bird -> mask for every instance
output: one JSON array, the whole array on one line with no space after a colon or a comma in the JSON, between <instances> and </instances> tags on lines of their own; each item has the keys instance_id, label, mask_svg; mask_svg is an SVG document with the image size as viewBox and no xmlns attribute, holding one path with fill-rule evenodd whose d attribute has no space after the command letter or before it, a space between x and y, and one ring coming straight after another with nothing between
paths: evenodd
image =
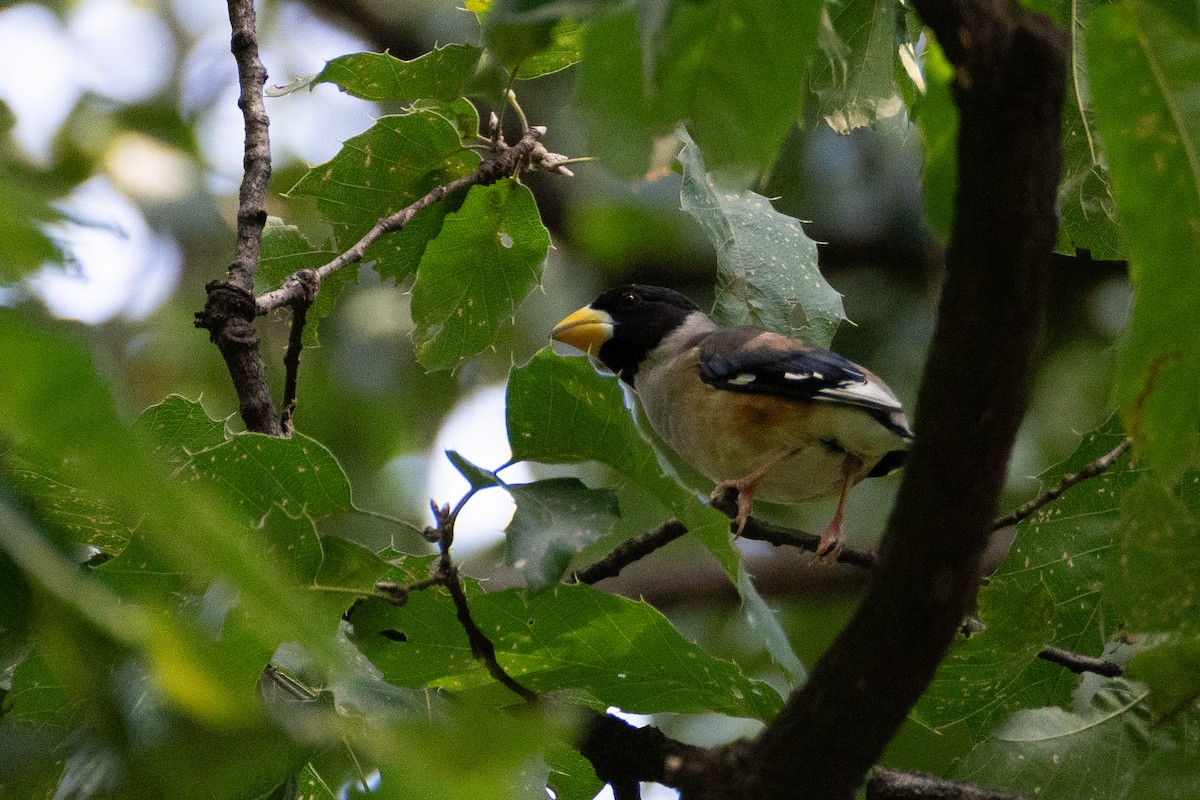
<instances>
[{"instance_id":1,"label":"bird","mask_svg":"<svg viewBox=\"0 0 1200 800\"><path fill-rule=\"evenodd\" d=\"M822 562L835 561L842 548L842 518L849 490L863 479L890 474L902 465L913 436L900 401L889 387L869 370L830 350L779 333L752 326L721 327L683 293L658 286L627 284L607 290L591 303L567 316L552 329L551 338L590 355L632 388L654 432L676 454L715 484L710 498L714 501L731 489L737 490L736 536L742 535L755 498L787 505L838 497L837 511L821 535L815 553Z\"/></svg>"}]
</instances>

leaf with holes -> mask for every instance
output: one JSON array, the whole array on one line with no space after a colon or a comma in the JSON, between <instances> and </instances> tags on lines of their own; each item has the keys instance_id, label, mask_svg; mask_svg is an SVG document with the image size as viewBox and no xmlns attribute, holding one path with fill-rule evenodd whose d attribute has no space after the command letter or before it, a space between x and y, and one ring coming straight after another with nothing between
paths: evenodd
<instances>
[{"instance_id":1,"label":"leaf with holes","mask_svg":"<svg viewBox=\"0 0 1200 800\"><path fill-rule=\"evenodd\" d=\"M459 210L447 216L439 234L425 249L413 289L412 314L417 326L418 360L429 369L452 369L491 345L503 323L511 320L519 304L539 281L550 240L529 188L511 179L504 179L492 185L472 187Z\"/></svg>"},{"instance_id":2,"label":"leaf with holes","mask_svg":"<svg viewBox=\"0 0 1200 800\"><path fill-rule=\"evenodd\" d=\"M356 53L333 59L314 77L312 83L333 83L343 91L356 97L373 101L430 99L449 103L467 92L483 52L481 48L459 44L437 48L407 62L385 53Z\"/></svg>"},{"instance_id":3,"label":"leaf with holes","mask_svg":"<svg viewBox=\"0 0 1200 800\"><path fill-rule=\"evenodd\" d=\"M827 348L839 323L845 318L840 295L827 283L819 271L816 243L805 234L799 221L775 211L769 199L750 191L732 192L720 188L705 170L704 159L685 132L681 134L686 144L678 159L684 168L681 207L695 218L718 254L718 294L713 316L724 325L750 324L803 338Z\"/></svg>"},{"instance_id":4,"label":"leaf with holes","mask_svg":"<svg viewBox=\"0 0 1200 800\"><path fill-rule=\"evenodd\" d=\"M517 506L513 517L506 530L505 562L521 572L531 590L538 591L561 580L573 555L609 532L620 513L615 493L607 489L591 489L575 478L556 478L531 483L505 486Z\"/></svg>"},{"instance_id":5,"label":"leaf with holes","mask_svg":"<svg viewBox=\"0 0 1200 800\"><path fill-rule=\"evenodd\" d=\"M1079 680L1074 674L1036 657L1044 646L1053 645L1092 656L1100 656L1113 630L1104 628L1101 606L1107 555L1115 543L1123 500L1142 476L1126 454L1103 474L1073 488L1020 524L1011 552L980 593L977 615L987 628L958 643L949 653L917 707L918 719L936 729L964 720L978 737L1017 709L1067 703ZM1043 486L1052 486L1111 450L1125 438L1115 418L1084 437L1074 454L1042 475Z\"/></svg>"}]
</instances>

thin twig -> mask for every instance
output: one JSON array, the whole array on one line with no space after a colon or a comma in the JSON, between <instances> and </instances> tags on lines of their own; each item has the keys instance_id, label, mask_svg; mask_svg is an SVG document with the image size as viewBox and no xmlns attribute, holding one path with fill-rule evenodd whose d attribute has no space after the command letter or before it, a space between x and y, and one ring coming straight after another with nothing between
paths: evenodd
<instances>
[{"instance_id":1,"label":"thin twig","mask_svg":"<svg viewBox=\"0 0 1200 800\"><path fill-rule=\"evenodd\" d=\"M501 141L472 173L436 187L427 194L394 214L381 219L351 247L326 264L309 271L318 286L333 273L346 266L361 261L367 248L386 233L398 231L406 225L418 211L443 199L458 190L475 185L487 185L525 169L541 169L570 175L564 164L568 161L567 157L548 152L539 140L546 132L543 126L534 126L529 129L515 145L507 146ZM256 301L257 310L260 315L281 307L293 304L305 291L297 275L292 275L283 281L281 286L258 297Z\"/></svg>"},{"instance_id":2,"label":"thin twig","mask_svg":"<svg viewBox=\"0 0 1200 800\"><path fill-rule=\"evenodd\" d=\"M1131 440L1127 437L1117 447L1090 463L1078 472L1065 475L1059 483L1006 516L993 521L993 530L1017 524L1042 507L1055 500L1070 488L1086 480L1098 476L1114 464L1130 448Z\"/></svg>"},{"instance_id":3,"label":"thin twig","mask_svg":"<svg viewBox=\"0 0 1200 800\"><path fill-rule=\"evenodd\" d=\"M294 429L294 416L297 400L297 387L301 353L303 348L303 334L307 319L307 312L316 296L317 282L311 270L300 270L292 276L299 284L303 294L292 305L292 317L287 350L283 359L285 367L285 383L282 404L281 426L285 436L290 436Z\"/></svg>"},{"instance_id":4,"label":"thin twig","mask_svg":"<svg viewBox=\"0 0 1200 800\"><path fill-rule=\"evenodd\" d=\"M681 523L675 520L670 520L659 528L629 539L619 545L608 555L596 562L574 573L571 578L580 583L593 584L605 579L615 577L626 567L687 533L687 528Z\"/></svg>"},{"instance_id":5,"label":"thin twig","mask_svg":"<svg viewBox=\"0 0 1200 800\"><path fill-rule=\"evenodd\" d=\"M538 698L536 694L510 676L498 662L493 644L473 620L461 581L459 572L451 557L450 550L453 541L456 519L467 501L474 495L476 490L472 490L463 497L452 511L447 504L439 508L436 503L430 502L435 514L436 527L429 530L427 537L438 543L440 554L435 567L433 576L446 586L455 605L457 618L467 635L470 644L473 657L482 664L493 678L527 702L535 702Z\"/></svg>"},{"instance_id":6,"label":"thin twig","mask_svg":"<svg viewBox=\"0 0 1200 800\"><path fill-rule=\"evenodd\" d=\"M1104 677L1113 678L1123 676L1124 668L1112 661L1084 655L1053 646L1046 646L1039 652L1038 657L1049 662L1059 665L1077 674L1091 672Z\"/></svg>"}]
</instances>

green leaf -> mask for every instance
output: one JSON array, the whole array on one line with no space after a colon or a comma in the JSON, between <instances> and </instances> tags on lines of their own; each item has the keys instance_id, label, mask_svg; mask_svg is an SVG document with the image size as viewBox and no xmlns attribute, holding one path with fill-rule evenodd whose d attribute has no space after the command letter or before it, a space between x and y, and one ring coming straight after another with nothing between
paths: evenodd
<instances>
[{"instance_id":1,"label":"green leaf","mask_svg":"<svg viewBox=\"0 0 1200 800\"><path fill-rule=\"evenodd\" d=\"M573 555L609 532L620 513L615 493L606 489L591 489L575 478L559 478L506 486L516 505L516 511L506 530L505 563L516 568L525 578L527 586L534 591L543 589L561 580Z\"/></svg>"},{"instance_id":2,"label":"green leaf","mask_svg":"<svg viewBox=\"0 0 1200 800\"><path fill-rule=\"evenodd\" d=\"M343 91L356 97L373 101L431 99L450 103L467 92L483 51L479 48L467 45L455 44L439 48L406 62L385 53L362 53L346 55L332 60L313 78L312 83L334 83Z\"/></svg>"},{"instance_id":3,"label":"green leaf","mask_svg":"<svg viewBox=\"0 0 1200 800\"><path fill-rule=\"evenodd\" d=\"M1071 38L1070 72L1066 86L1067 93L1064 101L1062 131L1063 165L1058 195L1060 222L1056 251L1073 255L1077 248L1088 250L1094 259L1122 259L1126 257L1104 154L1095 125L1092 99L1088 90L1089 82L1085 35L1092 11L1108 0L1035 0L1030 7L1051 17Z\"/></svg>"},{"instance_id":4,"label":"green leaf","mask_svg":"<svg viewBox=\"0 0 1200 800\"><path fill-rule=\"evenodd\" d=\"M527 80L537 78L563 70L579 62L581 58L583 27L576 21L569 19L563 19L554 24L550 32L550 42L546 47L521 61L515 76L517 80Z\"/></svg>"},{"instance_id":5,"label":"green leaf","mask_svg":"<svg viewBox=\"0 0 1200 800\"><path fill-rule=\"evenodd\" d=\"M186 458L176 459L175 473L193 481L213 485L228 497L253 520L261 519L276 506L291 514L303 513L313 518L353 509L349 484L337 461L325 447L300 433L285 439L250 433L237 434L218 444L194 451L187 451L198 415L204 413L197 403L174 396L145 412L134 428L159 452L186 453ZM222 421L210 420L210 425L223 425Z\"/></svg>"},{"instance_id":6,"label":"green leaf","mask_svg":"<svg viewBox=\"0 0 1200 800\"><path fill-rule=\"evenodd\" d=\"M670 98L714 171L759 172L772 164L785 137L798 115L807 64L814 49L822 4L819 0L734 0L730 2L706 0L673 5L659 37L644 29L643 45L663 41L662 50L656 53L656 81L662 96Z\"/></svg>"},{"instance_id":7,"label":"green leaf","mask_svg":"<svg viewBox=\"0 0 1200 800\"><path fill-rule=\"evenodd\" d=\"M809 88L817 97L817 113L838 134L847 134L857 128L869 126L880 120L896 117L905 108L895 82L895 59L900 36L898 4L893 0L849 0L828 4L822 9L818 42L823 56L814 56L809 78Z\"/></svg>"},{"instance_id":8,"label":"green leaf","mask_svg":"<svg viewBox=\"0 0 1200 800\"><path fill-rule=\"evenodd\" d=\"M840 295L825 281L818 268L816 243L805 235L799 221L775 211L768 199L751 191L731 192L719 188L705 169L703 157L685 133L680 133L686 145L678 157L685 170L681 196L681 207L695 218L718 253L718 293L713 315L724 325L750 324L803 338L827 348L839 323L845 318Z\"/></svg>"},{"instance_id":9,"label":"green leaf","mask_svg":"<svg viewBox=\"0 0 1200 800\"><path fill-rule=\"evenodd\" d=\"M1056 707L1020 711L998 728L991 738L974 749L957 767L954 777L977 784L1053 800L1147 798L1137 787L1158 785L1168 777L1176 787L1197 786L1194 764L1200 748L1195 732L1200 720L1200 709L1194 708L1163 724L1155 724L1145 702L1146 689L1121 679L1107 682L1070 712ZM1191 774L1185 778L1177 771L1178 756L1191 758ZM1177 769L1171 774L1164 769L1174 759ZM1191 796L1186 791L1169 797Z\"/></svg>"},{"instance_id":10,"label":"green leaf","mask_svg":"<svg viewBox=\"0 0 1200 800\"><path fill-rule=\"evenodd\" d=\"M674 4L667 9L638 16L623 10L591 21L585 30L578 93L588 126L589 150L610 169L624 177L645 174L650 167L653 139L671 133L679 122L688 119L688 127L708 159L710 170L744 179L748 173L765 170L773 161L800 108L806 65L814 47L822 3L812 0L800 2L737 0L731 2L706 1Z\"/></svg>"},{"instance_id":11,"label":"green leaf","mask_svg":"<svg viewBox=\"0 0 1200 800\"><path fill-rule=\"evenodd\" d=\"M347 248L356 242L380 220L406 207L438 186L470 173L479 163L478 154L462 148L459 133L452 121L434 111L423 109L404 114L383 117L367 131L346 141L339 153L331 160L310 170L288 193L293 196L315 197L318 209L333 226L339 248ZM384 236L365 251L364 261L377 261L382 274L394 277L404 275L404 266L394 264L396 249L403 241L393 234Z\"/></svg>"},{"instance_id":12,"label":"green leaf","mask_svg":"<svg viewBox=\"0 0 1200 800\"><path fill-rule=\"evenodd\" d=\"M540 281L543 263L550 244L548 231L541 222L533 196L527 187L508 178L491 185L472 187L458 212L447 215L440 234L425 249L413 289L412 314L418 326L418 360L429 369L452 369L491 345L503 323L511 319L521 301Z\"/></svg>"},{"instance_id":13,"label":"green leaf","mask_svg":"<svg viewBox=\"0 0 1200 800\"><path fill-rule=\"evenodd\" d=\"M125 548L137 526L137 520L126 518L119 509L92 496L79 487L72 478L13 455L0 459L0 473L11 490L36 506L43 523L62 533L67 540L94 547L110 555L118 553Z\"/></svg>"},{"instance_id":14,"label":"green leaf","mask_svg":"<svg viewBox=\"0 0 1200 800\"><path fill-rule=\"evenodd\" d=\"M487 488L505 485L495 472L483 469L472 463L453 450L446 450L445 454L451 463L470 484L472 491L477 491Z\"/></svg>"},{"instance_id":15,"label":"green leaf","mask_svg":"<svg viewBox=\"0 0 1200 800\"><path fill-rule=\"evenodd\" d=\"M1196 457L1200 431L1200 281L1200 234L1200 96L1195 91L1195 76L1200 73L1200 35L1157 5L1132 1L1097 8L1089 17L1088 48L1091 88L1095 101L1096 121L1110 169L1118 215L1127 238L1136 297L1128 336L1121 355L1115 392L1119 408L1140 457L1163 476L1172 479Z\"/></svg>"},{"instance_id":16,"label":"green leaf","mask_svg":"<svg viewBox=\"0 0 1200 800\"><path fill-rule=\"evenodd\" d=\"M1137 636L1142 651L1130 662L1129 676L1150 684L1152 707L1163 713L1171 713L1193 702L1200 694L1200 561L1200 471L1186 471L1177 489L1164 486L1155 474L1147 474L1126 496L1117 545L1109 556L1105 597L1111 616Z\"/></svg>"},{"instance_id":17,"label":"green leaf","mask_svg":"<svg viewBox=\"0 0 1200 800\"><path fill-rule=\"evenodd\" d=\"M614 705L632 713L680 712L689 713L714 712L769 720L782 704L778 694L767 685L743 675L736 665L710 656L681 637L664 617L646 603L606 594L585 585L557 586L534 595L515 589L475 595L469 600L473 618L495 645L497 660L513 678L539 694L572 689L595 709ZM398 608L373 600L360 604L352 614L353 638L392 683L413 686L429 683L453 690L481 693L504 703L507 690L499 687L472 657L465 633L447 638L445 624L453 626L454 608L441 590L414 593L406 606Z\"/></svg>"},{"instance_id":18,"label":"green leaf","mask_svg":"<svg viewBox=\"0 0 1200 800\"><path fill-rule=\"evenodd\" d=\"M988 628L958 643L947 656L917 708L918 719L933 728L943 728L964 720L978 737L1014 710L1066 702L1079 681L1071 672L1036 658L1043 646L1052 645L1099 657L1113 629L1105 627L1101 603L1107 556L1115 540L1122 501L1141 476L1126 454L1103 474L1073 488L1020 524L1017 537L1008 556L979 594L977 616ZM1052 486L1116 447L1125 438L1115 419L1084 437L1074 454L1042 475L1043 487Z\"/></svg>"},{"instance_id":19,"label":"green leaf","mask_svg":"<svg viewBox=\"0 0 1200 800\"><path fill-rule=\"evenodd\" d=\"M256 280L260 291L278 288L287 277L302 269L315 269L333 260L338 254L329 242L320 247L314 247L295 226L285 225L276 218L269 218L263 232ZM317 346L319 322L330 315L345 283L357 273L357 265L348 265L333 273L323 281L313 303L308 310L302 342L305 347Z\"/></svg>"}]
</instances>

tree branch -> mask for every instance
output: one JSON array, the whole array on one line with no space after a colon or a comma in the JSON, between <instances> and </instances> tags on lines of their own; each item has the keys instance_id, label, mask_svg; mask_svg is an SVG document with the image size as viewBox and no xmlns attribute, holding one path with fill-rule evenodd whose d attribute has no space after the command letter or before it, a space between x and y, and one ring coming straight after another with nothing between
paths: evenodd
<instances>
[{"instance_id":1,"label":"tree branch","mask_svg":"<svg viewBox=\"0 0 1200 800\"><path fill-rule=\"evenodd\" d=\"M754 797L849 799L931 679L954 637L977 586L976 572L990 533L1010 451L1026 406L1034 353L1044 316L1048 259L1056 238L1056 191L1061 168L1061 108L1064 94L1066 39L1048 20L1008 0L914 1L919 14L933 29L955 67L955 98L960 112L957 194L939 317L917 405L915 441L866 596L850 623L817 663L807 684L795 693L754 746ZM694 797L735 797L736 784L718 773Z\"/></svg>"},{"instance_id":2,"label":"tree branch","mask_svg":"<svg viewBox=\"0 0 1200 800\"><path fill-rule=\"evenodd\" d=\"M574 573L571 578L580 583L593 584L605 579L615 577L626 567L687 533L687 528L681 523L675 520L670 520L659 528L629 539L619 545L606 557Z\"/></svg>"},{"instance_id":3,"label":"tree branch","mask_svg":"<svg viewBox=\"0 0 1200 800\"><path fill-rule=\"evenodd\" d=\"M535 126L528 129L516 144L508 146L500 139L495 150L490 150L476 169L471 173L448 183L440 185L408 206L380 220L351 247L326 264L312 270L305 270L318 287L330 275L343 267L360 262L367 248L385 234L400 230L420 210L441 200L460 189L476 185L488 185L524 169L542 169L568 175L572 173L564 166L570 159L547 151L540 141L546 132L544 127ZM265 293L256 299L257 313L265 314L274 309L294 304L307 290L299 272L284 280L280 288Z\"/></svg>"},{"instance_id":4,"label":"tree branch","mask_svg":"<svg viewBox=\"0 0 1200 800\"><path fill-rule=\"evenodd\" d=\"M204 310L196 314L195 325L207 330L223 356L239 399L239 412L248 430L280 436L282 431L267 384L265 368L260 355L253 291L262 232L266 219L265 197L271 169L268 121L263 100L263 88L267 75L259 57L255 29L255 14L252 0L227 0L232 33L231 50L239 67L240 101L245 123L244 172L239 194L235 258L229 268L226 282L213 281L206 286L207 296Z\"/></svg>"}]
</instances>

